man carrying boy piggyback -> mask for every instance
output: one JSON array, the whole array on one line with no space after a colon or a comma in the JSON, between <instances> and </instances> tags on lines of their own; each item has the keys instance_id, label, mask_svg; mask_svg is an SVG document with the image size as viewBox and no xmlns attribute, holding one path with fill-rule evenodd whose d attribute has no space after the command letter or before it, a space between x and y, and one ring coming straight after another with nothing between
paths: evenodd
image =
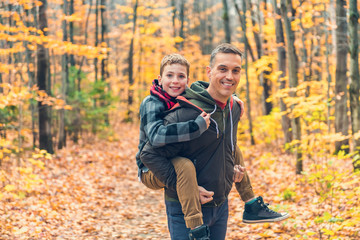
<instances>
[{"instance_id":1,"label":"man carrying boy piggyback","mask_svg":"<svg viewBox=\"0 0 360 240\"><path fill-rule=\"evenodd\" d=\"M159 81L155 81L151 89L151 95L144 99L141 105L140 112L141 119L139 151L136 158L139 169L139 177L145 185L153 189L166 188L166 198L169 229L172 239L187 239L189 233L190 239L209 239L209 225L211 239L216 239L220 236L225 236L226 230L227 215L223 226L218 230L208 222L209 218L205 216L206 223L204 226L203 213L205 208L227 206L223 200L213 199L214 191L208 191L198 185L196 172L201 172L197 159L201 160L201 148L191 153L196 147L183 148L183 144L180 151L172 151L176 154L164 154L172 160L164 164L164 159L158 160L159 155L156 149L167 144L175 146L175 143L194 141L208 129L210 122L210 115L216 112L216 103L221 109L223 104L215 101L215 109L206 113L198 107L196 116L164 125L163 120L166 111L173 107L176 103L175 98L185 91L188 82L189 64L181 55L173 54L164 57L161 64ZM243 221L250 223L273 221L279 221L287 217L268 209L261 197L255 198L248 176L245 172L241 153L235 142L231 141L234 159L231 165L233 169L227 173L226 177L232 176L231 182L236 182L236 187L246 204ZM169 206L179 202L185 229L182 231L182 226L171 221L177 220L170 211L177 209ZM149 171L139 158L147 141L147 152L144 156L147 163L155 172ZM212 120L216 126L218 136L223 134L221 129L226 126L218 126L216 118ZM234 123L238 121L241 110L239 106L237 111ZM233 89L230 83L225 83L226 88ZM189 157L192 161L183 157L175 157L177 155ZM232 106L234 98L229 98ZM148 149L155 149L155 154ZM220 193L215 189L215 196ZM233 134L227 138L233 138ZM214 143L218 142L214 138ZM224 161L219 158L219 162Z\"/></svg>"}]
</instances>

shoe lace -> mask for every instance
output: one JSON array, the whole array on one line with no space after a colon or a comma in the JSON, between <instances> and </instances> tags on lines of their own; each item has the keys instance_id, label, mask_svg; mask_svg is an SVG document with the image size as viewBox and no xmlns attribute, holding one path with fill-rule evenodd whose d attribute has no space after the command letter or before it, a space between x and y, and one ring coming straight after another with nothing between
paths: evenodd
<instances>
[{"instance_id":1,"label":"shoe lace","mask_svg":"<svg viewBox=\"0 0 360 240\"><path fill-rule=\"evenodd\" d=\"M265 211L271 213L276 213L276 212L272 210L268 207L269 205L269 203L264 203L262 199L260 199L260 204L262 208L264 208Z\"/></svg>"}]
</instances>

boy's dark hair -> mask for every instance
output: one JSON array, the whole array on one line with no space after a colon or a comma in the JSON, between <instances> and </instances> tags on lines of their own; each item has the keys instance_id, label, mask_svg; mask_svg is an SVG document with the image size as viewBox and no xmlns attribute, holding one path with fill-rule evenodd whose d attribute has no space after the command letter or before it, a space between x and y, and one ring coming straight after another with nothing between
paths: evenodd
<instances>
[{"instance_id":1,"label":"boy's dark hair","mask_svg":"<svg viewBox=\"0 0 360 240\"><path fill-rule=\"evenodd\" d=\"M210 67L212 67L215 58L218 53L231 53L239 55L242 59L243 54L238 48L231 44L227 43L223 43L219 45L212 51L210 59Z\"/></svg>"},{"instance_id":2,"label":"boy's dark hair","mask_svg":"<svg viewBox=\"0 0 360 240\"><path fill-rule=\"evenodd\" d=\"M165 66L174 64L178 64L182 65L186 67L187 75L188 77L189 75L190 64L188 61L185 57L179 54L176 53L175 53L164 56L161 62L160 67L160 76L162 76Z\"/></svg>"}]
</instances>

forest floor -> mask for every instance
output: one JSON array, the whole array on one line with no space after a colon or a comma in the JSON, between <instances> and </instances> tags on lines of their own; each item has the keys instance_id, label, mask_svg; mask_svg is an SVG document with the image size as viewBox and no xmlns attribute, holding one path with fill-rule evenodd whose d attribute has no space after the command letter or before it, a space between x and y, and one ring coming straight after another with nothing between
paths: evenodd
<instances>
[{"instance_id":1,"label":"forest floor","mask_svg":"<svg viewBox=\"0 0 360 240\"><path fill-rule=\"evenodd\" d=\"M27 194L14 196L3 194L0 203L0 239L169 239L162 190L154 191L148 189L138 182L135 160L138 141L138 125L120 125L121 129L116 136L101 140L95 139L70 146L58 152L48 159L44 158L46 168L40 169L35 173L43 180ZM343 239L355 239L359 237L360 225L350 224L339 229L339 224L334 220L333 222L318 218L329 212L333 219L348 219L342 213L359 209L359 196L354 194L349 207L349 200L342 201L335 197L321 198L316 193L317 187L301 181L302 177L295 174L293 157L266 146L258 146L247 149L243 147L248 172L251 178L255 194L263 196L265 202L269 202L271 207L279 211L288 211L291 215L290 219L277 223L255 224L251 225L242 223L243 204L233 187L229 197L229 208L230 212L227 235L227 239L322 239L326 238ZM351 161L342 163L344 169L351 169ZM350 219L355 222L360 219Z\"/></svg>"}]
</instances>

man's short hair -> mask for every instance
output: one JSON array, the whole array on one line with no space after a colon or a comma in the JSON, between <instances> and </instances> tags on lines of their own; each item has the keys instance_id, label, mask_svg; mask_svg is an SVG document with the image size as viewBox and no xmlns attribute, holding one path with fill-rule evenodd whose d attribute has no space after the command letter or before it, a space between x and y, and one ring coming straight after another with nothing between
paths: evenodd
<instances>
[{"instance_id":1,"label":"man's short hair","mask_svg":"<svg viewBox=\"0 0 360 240\"><path fill-rule=\"evenodd\" d=\"M188 77L189 75L190 64L188 61L185 57L179 54L175 53L174 53L164 56L164 57L161 62L160 69L160 76L162 76L165 66L174 64L178 64L182 65L186 67L187 75Z\"/></svg>"},{"instance_id":2,"label":"man's short hair","mask_svg":"<svg viewBox=\"0 0 360 240\"><path fill-rule=\"evenodd\" d=\"M214 60L217 54L220 53L231 53L239 55L242 59L243 54L238 48L231 44L227 43L223 43L219 45L212 51L210 59L210 65L212 68L214 61Z\"/></svg>"}]
</instances>

